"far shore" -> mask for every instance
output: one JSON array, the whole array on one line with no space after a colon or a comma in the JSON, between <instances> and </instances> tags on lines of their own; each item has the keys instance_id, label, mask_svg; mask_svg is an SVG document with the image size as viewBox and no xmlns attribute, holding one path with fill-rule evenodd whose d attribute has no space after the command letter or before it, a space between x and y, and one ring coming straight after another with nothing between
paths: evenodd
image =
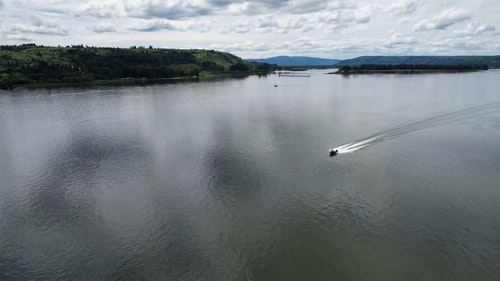
<instances>
[{"instance_id":1,"label":"far shore","mask_svg":"<svg viewBox=\"0 0 500 281\"><path fill-rule=\"evenodd\" d=\"M488 70L488 65L466 64L395 64L363 64L361 65L343 65L339 67L337 71L329 74L339 74L343 75L360 74L423 74L446 73L458 73L482 71Z\"/></svg>"},{"instance_id":2,"label":"far shore","mask_svg":"<svg viewBox=\"0 0 500 281\"><path fill-rule=\"evenodd\" d=\"M203 80L221 79L227 77L246 77L250 75L263 75L267 74L252 71L246 72L237 72L205 73L199 76L189 76L165 78L131 78L109 79L103 79L86 81L72 82L59 81L55 82L39 82L16 84L6 89L0 89L0 91L10 91L16 89L31 89L54 88L84 87L103 86L119 86L142 85L167 84L185 82L191 82Z\"/></svg>"},{"instance_id":3,"label":"far shore","mask_svg":"<svg viewBox=\"0 0 500 281\"><path fill-rule=\"evenodd\" d=\"M18 84L14 85L8 89L2 89L6 91L16 89L20 89L24 88L27 89L50 88L80 87L97 86L110 86L131 85L154 84L172 83L176 82L189 81L196 81L200 79L196 75L191 77L184 77L162 78L149 79L147 78L138 79L134 78L110 79L73 82L47 82Z\"/></svg>"},{"instance_id":4,"label":"far shore","mask_svg":"<svg viewBox=\"0 0 500 281\"><path fill-rule=\"evenodd\" d=\"M339 74L343 75L360 74L431 74L436 73L434 74L441 73L463 73L468 72L487 71L483 70L475 69L474 70L468 69L458 70L436 69L420 69L416 70L400 69L394 69L392 70L352 70L348 72L344 72L339 70L334 72L329 72L325 74Z\"/></svg>"}]
</instances>

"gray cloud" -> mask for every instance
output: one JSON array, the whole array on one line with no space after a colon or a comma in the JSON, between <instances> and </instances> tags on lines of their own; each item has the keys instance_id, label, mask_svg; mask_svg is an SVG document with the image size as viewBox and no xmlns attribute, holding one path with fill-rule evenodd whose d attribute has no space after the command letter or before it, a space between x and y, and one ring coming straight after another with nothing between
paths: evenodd
<instances>
[{"instance_id":1,"label":"gray cloud","mask_svg":"<svg viewBox=\"0 0 500 281\"><path fill-rule=\"evenodd\" d=\"M218 8L227 8L231 5L229 12L235 15L241 14L242 15L251 15L274 14L303 14L312 13L325 10L328 6L328 1L320 0L288 0L284 1L266 0L236 1L212 0L207 3L219 4Z\"/></svg>"},{"instance_id":2,"label":"gray cloud","mask_svg":"<svg viewBox=\"0 0 500 281\"><path fill-rule=\"evenodd\" d=\"M242 2L240 1L222 0L208 0L210 1L206 1L211 5L217 7L226 7L235 2Z\"/></svg>"},{"instance_id":3,"label":"gray cloud","mask_svg":"<svg viewBox=\"0 0 500 281\"><path fill-rule=\"evenodd\" d=\"M128 28L128 29L136 31L151 32L165 30L177 30L177 29L172 23L167 20L159 19L156 19L152 20L148 20L139 22L134 24Z\"/></svg>"},{"instance_id":4,"label":"gray cloud","mask_svg":"<svg viewBox=\"0 0 500 281\"><path fill-rule=\"evenodd\" d=\"M328 8L328 2L323 0L304 0L302 1L294 1L289 4L285 9L285 11L294 14L302 14L311 13L315 12L322 11Z\"/></svg>"},{"instance_id":5,"label":"gray cloud","mask_svg":"<svg viewBox=\"0 0 500 281\"><path fill-rule=\"evenodd\" d=\"M89 3L84 7L83 8L79 15L86 15L98 18L113 18L121 14L119 10L117 10L121 7L117 3L101 2L98 3Z\"/></svg>"},{"instance_id":6,"label":"gray cloud","mask_svg":"<svg viewBox=\"0 0 500 281\"><path fill-rule=\"evenodd\" d=\"M36 9L36 11L41 12L47 13L56 14L60 15L69 14L69 12L65 10L53 8L48 7L50 8L42 8Z\"/></svg>"},{"instance_id":7,"label":"gray cloud","mask_svg":"<svg viewBox=\"0 0 500 281\"><path fill-rule=\"evenodd\" d=\"M259 28L276 28L280 26L273 16L262 16L258 18L259 24Z\"/></svg>"},{"instance_id":8,"label":"gray cloud","mask_svg":"<svg viewBox=\"0 0 500 281\"><path fill-rule=\"evenodd\" d=\"M124 9L132 16L143 18L156 18L174 20L180 20L188 18L208 15L212 13L212 10L205 6L199 5L195 5L191 3L186 3L183 1L174 2L166 0L155 1L149 0L148 1L136 2L127 2Z\"/></svg>"},{"instance_id":9,"label":"gray cloud","mask_svg":"<svg viewBox=\"0 0 500 281\"><path fill-rule=\"evenodd\" d=\"M0 0L0 8L1 10L4 6L3 0Z\"/></svg>"},{"instance_id":10,"label":"gray cloud","mask_svg":"<svg viewBox=\"0 0 500 281\"><path fill-rule=\"evenodd\" d=\"M96 26L95 26L91 29L96 33L105 33L114 32L117 30L115 26L113 24L109 23L101 23Z\"/></svg>"},{"instance_id":11,"label":"gray cloud","mask_svg":"<svg viewBox=\"0 0 500 281\"><path fill-rule=\"evenodd\" d=\"M48 21L39 17L35 15L30 16L31 25L21 24L16 24L11 27L7 32L8 34L13 35L19 35L21 36L26 33L30 34L51 35L55 35L64 36L68 35L68 30L62 27L57 23Z\"/></svg>"},{"instance_id":12,"label":"gray cloud","mask_svg":"<svg viewBox=\"0 0 500 281\"><path fill-rule=\"evenodd\" d=\"M274 8L279 8L288 5L286 4L293 1L287 0L280 1L272 0L238 0L234 1L228 0L208 0L207 3L210 7L221 8L223 8L233 4L254 4L258 6L264 6Z\"/></svg>"},{"instance_id":13,"label":"gray cloud","mask_svg":"<svg viewBox=\"0 0 500 281\"><path fill-rule=\"evenodd\" d=\"M125 3L125 9L129 15L141 18L159 18L173 20L183 20L196 17L214 15L250 15L277 14L300 14L316 12L326 9L328 5L328 1L320 0L286 0L282 1L268 0L238 0L234 1L222 0L212 0L200 1L196 3L184 1L154 0L147 0L149 1L135 2L129 1Z\"/></svg>"},{"instance_id":14,"label":"gray cloud","mask_svg":"<svg viewBox=\"0 0 500 281\"><path fill-rule=\"evenodd\" d=\"M466 10L457 8L452 8L444 11L439 15L431 20L423 20L413 26L414 31L423 30L440 30L445 29L454 24L469 20L471 15Z\"/></svg>"}]
</instances>

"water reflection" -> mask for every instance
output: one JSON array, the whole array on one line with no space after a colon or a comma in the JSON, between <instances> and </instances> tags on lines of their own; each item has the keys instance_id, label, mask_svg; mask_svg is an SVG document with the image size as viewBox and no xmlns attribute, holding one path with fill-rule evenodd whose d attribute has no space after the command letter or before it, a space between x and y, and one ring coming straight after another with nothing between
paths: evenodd
<instances>
[{"instance_id":1,"label":"water reflection","mask_svg":"<svg viewBox=\"0 0 500 281\"><path fill-rule=\"evenodd\" d=\"M264 173L259 170L256 163L252 161L248 154L234 148L225 146L227 147L216 148L209 153L209 157L207 161L208 174L210 175L210 179L209 187L215 198L222 200L240 200L251 197L259 192L260 187L263 182Z\"/></svg>"},{"instance_id":2,"label":"water reflection","mask_svg":"<svg viewBox=\"0 0 500 281\"><path fill-rule=\"evenodd\" d=\"M117 244L103 218L99 204L100 198L107 188L116 188L118 182L126 179L129 173L137 173L138 166L148 171L149 151L144 149L145 145L137 138L128 138L122 134L120 140L109 139L105 136L96 135L95 132L84 131L70 139L68 143L44 161L38 177L27 180L31 183L25 201L4 211L10 218L10 231L1 231L18 237L11 250L4 252L10 260L24 261L24 270L11 277L17 280L33 278L32 274L41 279L55 279L62 277L77 280L84 275L90 277L87 273L98 274L97 269L102 268L113 261L112 250ZM21 245L25 245L23 252L13 250ZM71 260L81 260L77 264ZM15 266L18 262L6 266ZM134 158L134 162L128 161Z\"/></svg>"}]
</instances>

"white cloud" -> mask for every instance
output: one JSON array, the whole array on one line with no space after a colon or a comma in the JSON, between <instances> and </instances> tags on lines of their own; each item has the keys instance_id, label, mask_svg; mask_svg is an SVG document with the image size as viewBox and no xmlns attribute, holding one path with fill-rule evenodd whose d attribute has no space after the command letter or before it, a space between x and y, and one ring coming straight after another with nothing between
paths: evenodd
<instances>
[{"instance_id":1,"label":"white cloud","mask_svg":"<svg viewBox=\"0 0 500 281\"><path fill-rule=\"evenodd\" d=\"M387 48L394 48L398 47L402 45L414 45L418 42L415 36L403 34L404 33L394 33L389 40L384 46Z\"/></svg>"},{"instance_id":2,"label":"white cloud","mask_svg":"<svg viewBox=\"0 0 500 281\"><path fill-rule=\"evenodd\" d=\"M349 1L343 0L345 1L334 1L330 3L328 3L327 8L327 10L331 11L336 10L355 9L357 7L355 3L352 2L354 1Z\"/></svg>"},{"instance_id":3,"label":"white cloud","mask_svg":"<svg viewBox=\"0 0 500 281\"><path fill-rule=\"evenodd\" d=\"M197 33L206 33L212 30L211 25L212 24L205 22L199 21L195 21L186 25L183 29L183 30L196 32Z\"/></svg>"},{"instance_id":4,"label":"white cloud","mask_svg":"<svg viewBox=\"0 0 500 281\"><path fill-rule=\"evenodd\" d=\"M412 20L411 19L410 17L402 17L404 18L400 18L397 23L398 23L399 25L408 23Z\"/></svg>"},{"instance_id":5,"label":"white cloud","mask_svg":"<svg viewBox=\"0 0 500 281\"><path fill-rule=\"evenodd\" d=\"M440 30L445 29L454 24L469 20L471 16L467 10L454 7L446 10L436 17L431 20L423 20L418 23L414 25L413 29L417 31L420 30Z\"/></svg>"},{"instance_id":6,"label":"white cloud","mask_svg":"<svg viewBox=\"0 0 500 281\"><path fill-rule=\"evenodd\" d=\"M500 54L499 32L500 18L496 15L500 5L498 0L464 1L383 0L283 0L152 0L0 0L0 40L9 44L20 44L29 41L45 45L64 45L81 44L126 47L133 45L184 48L211 48L229 51L243 57L261 57L267 55L313 55L322 57L341 58L372 54L429 54L435 53L458 54L477 53ZM466 49L473 45L476 49Z\"/></svg>"},{"instance_id":7,"label":"white cloud","mask_svg":"<svg viewBox=\"0 0 500 281\"><path fill-rule=\"evenodd\" d=\"M437 50L439 50L445 52L453 49L457 49L468 50L473 49L477 47L479 42L474 42L467 40L456 40L449 38L447 39L442 39L431 42L429 42L430 46L431 46Z\"/></svg>"},{"instance_id":8,"label":"white cloud","mask_svg":"<svg viewBox=\"0 0 500 281\"><path fill-rule=\"evenodd\" d=\"M393 14L398 15L404 15L414 13L417 9L418 5L416 1L406 0L402 0L400 1L395 3L388 6L388 11Z\"/></svg>"},{"instance_id":9,"label":"white cloud","mask_svg":"<svg viewBox=\"0 0 500 281\"><path fill-rule=\"evenodd\" d=\"M482 34L486 32L493 32L497 29L494 26L481 24L469 23L466 28L466 29L458 31L455 34L459 36L477 36Z\"/></svg>"},{"instance_id":10,"label":"white cloud","mask_svg":"<svg viewBox=\"0 0 500 281\"><path fill-rule=\"evenodd\" d=\"M368 5L366 6L365 6L356 10L354 16L355 14L355 21L358 23L368 23L370 20L374 9L372 5Z\"/></svg>"},{"instance_id":11,"label":"white cloud","mask_svg":"<svg viewBox=\"0 0 500 281\"><path fill-rule=\"evenodd\" d=\"M229 26L225 29L224 28L223 33L243 33L241 34L248 33L253 27L253 26L251 22L246 20L240 20L235 23Z\"/></svg>"}]
</instances>

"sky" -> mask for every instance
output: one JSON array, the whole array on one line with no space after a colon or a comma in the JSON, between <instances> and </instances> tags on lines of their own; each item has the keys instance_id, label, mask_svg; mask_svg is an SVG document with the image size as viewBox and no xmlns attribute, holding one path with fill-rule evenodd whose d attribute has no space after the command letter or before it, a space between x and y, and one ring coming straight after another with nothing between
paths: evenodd
<instances>
[{"instance_id":1,"label":"sky","mask_svg":"<svg viewBox=\"0 0 500 281\"><path fill-rule=\"evenodd\" d=\"M108 47L152 46L156 48L207 49L230 52L243 58L264 58L281 55L318 57L336 59L346 59L366 55L500 55L500 0L284 0L280 1L268 0L102 0L0 0L0 45L7 45L32 43L50 46L82 45Z\"/></svg>"}]
</instances>

